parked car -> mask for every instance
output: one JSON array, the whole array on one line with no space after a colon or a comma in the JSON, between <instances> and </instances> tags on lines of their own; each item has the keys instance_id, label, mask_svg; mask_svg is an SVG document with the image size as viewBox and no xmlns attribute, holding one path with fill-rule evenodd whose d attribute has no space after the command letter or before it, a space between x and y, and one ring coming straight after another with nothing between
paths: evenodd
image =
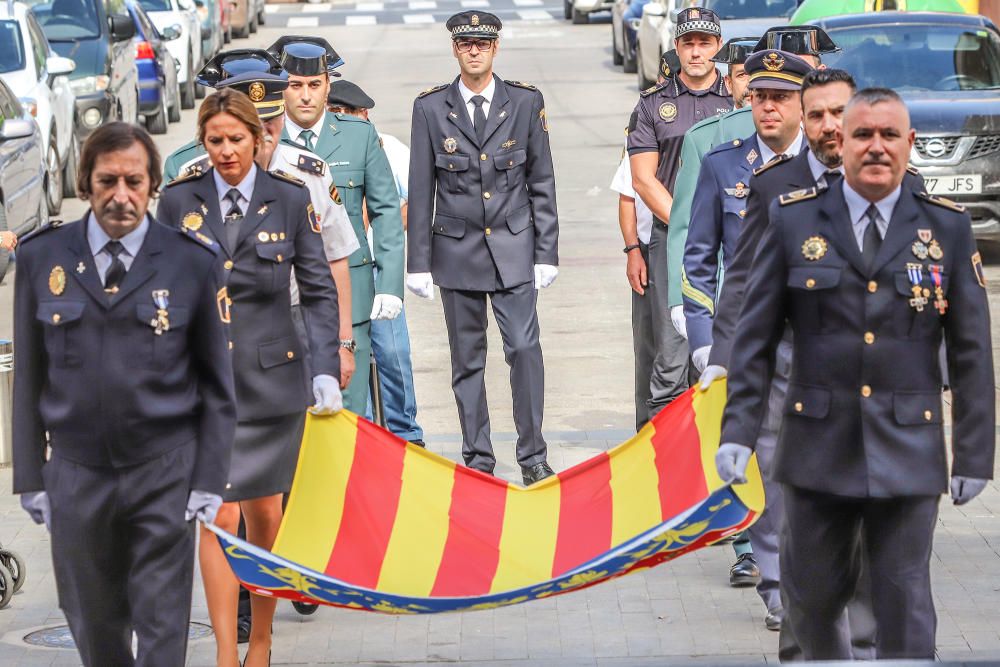
<instances>
[{"instance_id":1,"label":"parked car","mask_svg":"<svg viewBox=\"0 0 1000 667\"><path fill-rule=\"evenodd\" d=\"M843 51L823 56L825 64L850 71L860 88L874 86L893 88L908 105L916 140L910 159L924 177L928 191L964 204L972 214L974 232L979 240L1000 241L1000 34L994 24L983 16L924 12L881 12L832 17L818 22Z\"/></svg>"},{"instance_id":2,"label":"parked car","mask_svg":"<svg viewBox=\"0 0 1000 667\"><path fill-rule=\"evenodd\" d=\"M202 44L202 27L198 12L193 0L140 0L140 4L161 35L166 36L170 27L180 34L177 38L166 40L166 46L178 65L178 80L180 85L182 109L194 109L196 96L195 76L204 62Z\"/></svg>"},{"instance_id":3,"label":"parked car","mask_svg":"<svg viewBox=\"0 0 1000 667\"><path fill-rule=\"evenodd\" d=\"M74 96L67 77L75 68L74 62L53 52L30 8L23 3L0 4L0 76L37 123L45 146L46 175L44 185L49 214L56 215L61 209L64 195L73 196L77 162L79 157L79 145L74 126L75 111Z\"/></svg>"},{"instance_id":4,"label":"parked car","mask_svg":"<svg viewBox=\"0 0 1000 667\"><path fill-rule=\"evenodd\" d=\"M150 134L166 134L168 122L179 122L181 117L181 93L178 78L178 64L167 47L167 41L180 39L180 33L174 26L169 26L165 37L161 35L139 3L133 0L126 0L126 6L135 23L136 34L133 40L136 64L139 78L139 110Z\"/></svg>"},{"instance_id":5,"label":"parked car","mask_svg":"<svg viewBox=\"0 0 1000 667\"><path fill-rule=\"evenodd\" d=\"M571 20L573 24L587 24L589 21L589 15L598 12L611 10L615 0L563 0L564 8L564 18Z\"/></svg>"},{"instance_id":6,"label":"parked car","mask_svg":"<svg viewBox=\"0 0 1000 667\"><path fill-rule=\"evenodd\" d=\"M28 111L23 108L8 86L0 79L0 230L11 230L20 237L48 221L48 208L43 192L45 176L45 145L37 124ZM9 259L8 253L0 248L0 281L6 272Z\"/></svg>"},{"instance_id":7,"label":"parked car","mask_svg":"<svg viewBox=\"0 0 1000 667\"><path fill-rule=\"evenodd\" d=\"M714 11L721 19L723 42L738 36L761 35L770 27L786 24L798 5L797 0L767 0L758 2L749 0L702 0L693 3L670 0L654 0L644 6L638 30L637 51L637 68L638 88L642 90L652 85L656 80L660 58L663 52L672 48L677 16L680 9L689 6L700 6Z\"/></svg>"},{"instance_id":8,"label":"parked car","mask_svg":"<svg viewBox=\"0 0 1000 667\"><path fill-rule=\"evenodd\" d=\"M70 85L76 98L77 135L81 142L92 131L109 120L136 122L138 111L138 80L131 40L135 34L134 24L122 0L27 0L53 49L60 55L75 60L76 68L70 77Z\"/></svg>"},{"instance_id":9,"label":"parked car","mask_svg":"<svg viewBox=\"0 0 1000 667\"><path fill-rule=\"evenodd\" d=\"M256 0L226 0L230 8L230 14L229 19L232 36L238 38L247 38L249 34L257 31L258 21Z\"/></svg>"}]
</instances>

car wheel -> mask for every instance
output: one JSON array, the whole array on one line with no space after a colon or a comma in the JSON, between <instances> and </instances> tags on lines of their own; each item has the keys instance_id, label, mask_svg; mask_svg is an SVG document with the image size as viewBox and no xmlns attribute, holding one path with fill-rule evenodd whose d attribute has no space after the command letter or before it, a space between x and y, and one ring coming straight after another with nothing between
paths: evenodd
<instances>
[{"instance_id":1,"label":"car wheel","mask_svg":"<svg viewBox=\"0 0 1000 667\"><path fill-rule=\"evenodd\" d=\"M58 155L58 147L56 136L52 135L50 139L46 162L46 194L45 198L48 211L51 215L57 215L61 209L63 198L63 184L62 180L63 174Z\"/></svg>"},{"instance_id":2,"label":"car wheel","mask_svg":"<svg viewBox=\"0 0 1000 667\"><path fill-rule=\"evenodd\" d=\"M173 94L171 96L173 103L168 106L168 121L171 123L175 123L181 121L182 94L179 82L175 79Z\"/></svg>"},{"instance_id":3,"label":"car wheel","mask_svg":"<svg viewBox=\"0 0 1000 667\"><path fill-rule=\"evenodd\" d=\"M76 182L80 153L80 142L74 130L66 163L64 167L62 183L64 197L76 197Z\"/></svg>"},{"instance_id":4,"label":"car wheel","mask_svg":"<svg viewBox=\"0 0 1000 667\"><path fill-rule=\"evenodd\" d=\"M589 14L585 12L580 12L574 8L572 11L572 23L578 25L585 24L589 24Z\"/></svg>"},{"instance_id":5,"label":"car wheel","mask_svg":"<svg viewBox=\"0 0 1000 667\"><path fill-rule=\"evenodd\" d=\"M160 102L159 107L155 113L147 114L145 119L147 128L150 134L161 135L167 133L167 115L166 90L161 87L160 94Z\"/></svg>"},{"instance_id":6,"label":"car wheel","mask_svg":"<svg viewBox=\"0 0 1000 667\"><path fill-rule=\"evenodd\" d=\"M258 23L261 27L266 24L266 12L263 3L258 13L257 20L258 18Z\"/></svg>"},{"instance_id":7,"label":"car wheel","mask_svg":"<svg viewBox=\"0 0 1000 667\"><path fill-rule=\"evenodd\" d=\"M564 19L571 19L572 17L573 9L572 0L564 0Z\"/></svg>"},{"instance_id":8,"label":"car wheel","mask_svg":"<svg viewBox=\"0 0 1000 667\"><path fill-rule=\"evenodd\" d=\"M636 68L638 88L641 92L652 86L652 82L644 76L641 65L642 61L642 56L641 47L637 44L636 55L637 68Z\"/></svg>"},{"instance_id":9,"label":"car wheel","mask_svg":"<svg viewBox=\"0 0 1000 667\"><path fill-rule=\"evenodd\" d=\"M188 53L188 72L187 81L181 85L180 94L181 108L186 109L191 109L195 107L196 91L196 85L194 81L194 69L191 65L193 64L193 57Z\"/></svg>"},{"instance_id":10,"label":"car wheel","mask_svg":"<svg viewBox=\"0 0 1000 667\"><path fill-rule=\"evenodd\" d=\"M614 66L621 66L623 62L623 57L618 47L617 32L612 21L612 61Z\"/></svg>"},{"instance_id":11,"label":"car wheel","mask_svg":"<svg viewBox=\"0 0 1000 667\"><path fill-rule=\"evenodd\" d=\"M223 35L223 40L224 44L228 44L231 42L233 34L232 28L230 25L226 30Z\"/></svg>"},{"instance_id":12,"label":"car wheel","mask_svg":"<svg viewBox=\"0 0 1000 667\"><path fill-rule=\"evenodd\" d=\"M251 15L253 16L248 18L248 32L252 34L257 32L258 30L256 14Z\"/></svg>"},{"instance_id":13,"label":"car wheel","mask_svg":"<svg viewBox=\"0 0 1000 667\"><path fill-rule=\"evenodd\" d=\"M632 74L637 72L637 52L632 48L628 39L628 33L623 31L622 39L623 57L623 69L624 73Z\"/></svg>"}]
</instances>

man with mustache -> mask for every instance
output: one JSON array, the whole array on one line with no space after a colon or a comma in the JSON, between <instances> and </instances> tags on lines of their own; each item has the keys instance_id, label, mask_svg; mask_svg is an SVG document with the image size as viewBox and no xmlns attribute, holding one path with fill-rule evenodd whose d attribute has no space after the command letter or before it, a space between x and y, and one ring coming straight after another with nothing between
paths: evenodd
<instances>
[{"instance_id":1,"label":"man with mustache","mask_svg":"<svg viewBox=\"0 0 1000 667\"><path fill-rule=\"evenodd\" d=\"M160 183L159 157L151 137L139 126L116 122L99 127L83 145L76 189L92 208L78 223L49 225L22 241L15 281L14 491L35 522L49 527L58 597L84 665L184 665L194 572L195 516L212 523L223 499L236 423L235 391L228 337L228 298L215 243L191 230L181 232L156 223L146 210ZM138 654L132 655L133 630L138 638Z\"/></svg>"},{"instance_id":2,"label":"man with mustache","mask_svg":"<svg viewBox=\"0 0 1000 667\"><path fill-rule=\"evenodd\" d=\"M780 552L781 579L788 622L806 660L851 659L851 646L845 634L835 629L860 577L858 551L863 549L871 570L872 604L877 627L877 659L933 659L936 627L929 564L940 495L950 488L955 504L965 504L981 492L994 473L995 401L989 315L983 272L967 211L954 203L906 185L907 162L915 136L905 104L894 91L879 88L860 91L847 104L837 136L845 177L825 175L826 187L803 188L780 196L769 205L768 223L752 263L729 360L729 391L716 467L722 480L742 482L768 408L776 352L787 326L791 331L791 369L772 475L781 486L785 510ZM945 452L938 348L944 339L953 395L952 464L949 472Z\"/></svg>"}]
</instances>

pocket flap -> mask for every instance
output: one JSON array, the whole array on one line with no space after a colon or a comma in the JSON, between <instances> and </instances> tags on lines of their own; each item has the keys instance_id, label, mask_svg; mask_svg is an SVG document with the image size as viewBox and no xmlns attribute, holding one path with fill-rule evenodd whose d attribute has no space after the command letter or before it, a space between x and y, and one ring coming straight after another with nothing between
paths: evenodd
<instances>
[{"instance_id":1,"label":"pocket flap","mask_svg":"<svg viewBox=\"0 0 1000 667\"><path fill-rule=\"evenodd\" d=\"M47 301L39 303L36 314L37 319L43 322L56 326L60 326L80 319L84 310L85 302L81 301L62 300L58 301Z\"/></svg>"},{"instance_id":2,"label":"pocket flap","mask_svg":"<svg viewBox=\"0 0 1000 667\"><path fill-rule=\"evenodd\" d=\"M843 271L843 267L823 267L798 266L789 268L789 272L787 286L791 288L808 290L829 289L839 285Z\"/></svg>"},{"instance_id":3,"label":"pocket flap","mask_svg":"<svg viewBox=\"0 0 1000 667\"><path fill-rule=\"evenodd\" d=\"M895 420L901 425L941 424L942 420L942 401L940 392L904 392L898 391L893 393L893 408Z\"/></svg>"},{"instance_id":4,"label":"pocket flap","mask_svg":"<svg viewBox=\"0 0 1000 667\"><path fill-rule=\"evenodd\" d=\"M450 154L436 154L435 164L437 168L453 172L460 172L467 171L469 167L469 156Z\"/></svg>"},{"instance_id":5,"label":"pocket flap","mask_svg":"<svg viewBox=\"0 0 1000 667\"><path fill-rule=\"evenodd\" d=\"M524 206L509 213L506 217L506 221L509 229L513 234L517 234L523 231L532 225L531 209L530 204Z\"/></svg>"},{"instance_id":6,"label":"pocket flap","mask_svg":"<svg viewBox=\"0 0 1000 667\"><path fill-rule=\"evenodd\" d=\"M167 311L167 319L169 323L170 329L176 329L184 327L189 323L190 317L190 311L187 307L175 306L168 306ZM152 326L152 322L156 317L157 307L151 303L141 303L136 305L136 314L139 321L147 325Z\"/></svg>"},{"instance_id":7,"label":"pocket flap","mask_svg":"<svg viewBox=\"0 0 1000 667\"><path fill-rule=\"evenodd\" d=\"M347 171L330 169L331 175L334 183L339 190L364 187L364 170L351 170Z\"/></svg>"},{"instance_id":8,"label":"pocket flap","mask_svg":"<svg viewBox=\"0 0 1000 667\"><path fill-rule=\"evenodd\" d=\"M829 412L831 400L831 392L828 388L789 383L785 409L786 414L795 415L819 419L825 418Z\"/></svg>"},{"instance_id":9,"label":"pocket flap","mask_svg":"<svg viewBox=\"0 0 1000 667\"><path fill-rule=\"evenodd\" d=\"M256 248L257 254L259 258L276 263L281 263L295 256L294 243L287 241L281 242L257 243Z\"/></svg>"},{"instance_id":10,"label":"pocket flap","mask_svg":"<svg viewBox=\"0 0 1000 667\"><path fill-rule=\"evenodd\" d=\"M522 149L513 151L499 155L494 155L494 165L496 169L501 170L511 169L520 166L526 162L526 151Z\"/></svg>"},{"instance_id":11,"label":"pocket flap","mask_svg":"<svg viewBox=\"0 0 1000 667\"><path fill-rule=\"evenodd\" d=\"M433 233L458 239L463 238L466 232L467 223L464 219L440 214L435 216L432 228Z\"/></svg>"},{"instance_id":12,"label":"pocket flap","mask_svg":"<svg viewBox=\"0 0 1000 667\"><path fill-rule=\"evenodd\" d=\"M300 342L297 336L290 336L276 340L259 344L258 348L259 354L259 360L262 368L266 369L299 360L302 356L302 351Z\"/></svg>"}]
</instances>

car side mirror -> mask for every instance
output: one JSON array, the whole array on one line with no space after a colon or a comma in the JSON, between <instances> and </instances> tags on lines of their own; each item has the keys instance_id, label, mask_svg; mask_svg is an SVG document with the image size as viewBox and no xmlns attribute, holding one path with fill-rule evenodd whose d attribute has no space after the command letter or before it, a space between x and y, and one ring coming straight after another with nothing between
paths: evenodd
<instances>
[{"instance_id":1,"label":"car side mirror","mask_svg":"<svg viewBox=\"0 0 1000 667\"><path fill-rule=\"evenodd\" d=\"M172 41L181 37L182 35L180 26L172 25L164 28L161 32L161 36L164 41Z\"/></svg>"},{"instance_id":2,"label":"car side mirror","mask_svg":"<svg viewBox=\"0 0 1000 667\"><path fill-rule=\"evenodd\" d=\"M116 42L130 40L135 36L136 32L135 26L131 17L127 15L110 15L108 19L112 39Z\"/></svg>"},{"instance_id":3,"label":"car side mirror","mask_svg":"<svg viewBox=\"0 0 1000 667\"><path fill-rule=\"evenodd\" d=\"M34 133L34 124L31 120L15 119L6 119L0 126L0 141L4 141L29 137Z\"/></svg>"},{"instance_id":4,"label":"car side mirror","mask_svg":"<svg viewBox=\"0 0 1000 667\"><path fill-rule=\"evenodd\" d=\"M76 66L75 62L71 59L59 56L49 56L46 61L46 67L50 76L68 75L74 71Z\"/></svg>"},{"instance_id":5,"label":"car side mirror","mask_svg":"<svg viewBox=\"0 0 1000 667\"><path fill-rule=\"evenodd\" d=\"M644 16L657 17L664 17L664 7L658 2L648 2L643 6L642 13Z\"/></svg>"}]
</instances>

